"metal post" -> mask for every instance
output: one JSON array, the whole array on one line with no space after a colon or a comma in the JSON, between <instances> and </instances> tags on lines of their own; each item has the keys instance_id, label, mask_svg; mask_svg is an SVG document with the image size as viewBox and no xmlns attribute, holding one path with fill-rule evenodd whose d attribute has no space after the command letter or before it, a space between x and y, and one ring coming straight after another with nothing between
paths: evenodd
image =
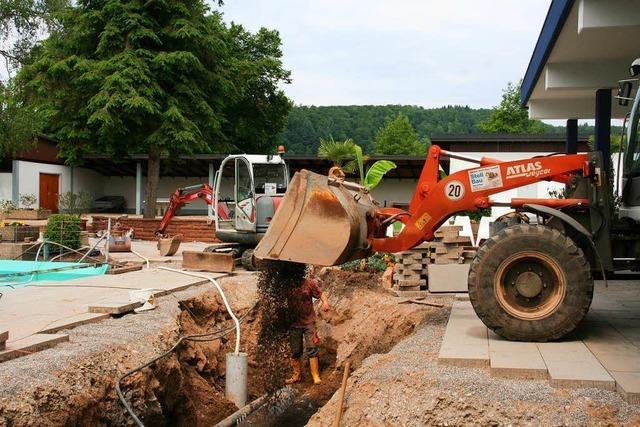
<instances>
[{"instance_id":1,"label":"metal post","mask_svg":"<svg viewBox=\"0 0 640 427\"><path fill-rule=\"evenodd\" d=\"M105 249L105 262L108 263L109 259L109 246L111 238L111 219L109 216L108 220L107 229L107 235Z\"/></svg>"},{"instance_id":2,"label":"metal post","mask_svg":"<svg viewBox=\"0 0 640 427\"><path fill-rule=\"evenodd\" d=\"M142 165L139 160L136 165L136 215L142 215Z\"/></svg>"},{"instance_id":3,"label":"metal post","mask_svg":"<svg viewBox=\"0 0 640 427\"><path fill-rule=\"evenodd\" d=\"M75 171L74 166L70 166L70 189L71 193L74 193L75 191L74 173Z\"/></svg>"},{"instance_id":4,"label":"metal post","mask_svg":"<svg viewBox=\"0 0 640 427\"><path fill-rule=\"evenodd\" d=\"M608 177L611 178L611 151L610 147L611 141L611 119L612 101L611 89L599 89L596 91L595 108L595 149L601 152L603 157L603 161L606 171Z\"/></svg>"},{"instance_id":5,"label":"metal post","mask_svg":"<svg viewBox=\"0 0 640 427\"><path fill-rule=\"evenodd\" d=\"M208 166L209 166L208 172L209 176L208 175L209 180L208 182L210 187L213 188L214 184L214 174L215 176L214 166L212 162L210 162ZM213 203L208 206L208 216L210 220L213 216Z\"/></svg>"},{"instance_id":6,"label":"metal post","mask_svg":"<svg viewBox=\"0 0 640 427\"><path fill-rule=\"evenodd\" d=\"M576 154L578 149L577 145L578 141L578 130L577 119L568 119L566 122L566 150L565 150L567 154Z\"/></svg>"}]
</instances>

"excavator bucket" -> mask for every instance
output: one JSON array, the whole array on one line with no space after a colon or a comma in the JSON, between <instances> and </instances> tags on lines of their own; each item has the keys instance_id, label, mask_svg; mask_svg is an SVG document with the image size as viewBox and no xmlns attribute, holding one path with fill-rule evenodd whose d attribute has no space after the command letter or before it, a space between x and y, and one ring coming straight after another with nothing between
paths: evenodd
<instances>
[{"instance_id":1,"label":"excavator bucket","mask_svg":"<svg viewBox=\"0 0 640 427\"><path fill-rule=\"evenodd\" d=\"M370 254L370 245L367 239L367 216L372 217L376 207L367 190L358 185L318 174L305 170L296 173L290 183L286 193L267 230L255 250L254 255L260 259L280 260L326 266L336 265L351 260L363 258Z\"/></svg>"}]
</instances>

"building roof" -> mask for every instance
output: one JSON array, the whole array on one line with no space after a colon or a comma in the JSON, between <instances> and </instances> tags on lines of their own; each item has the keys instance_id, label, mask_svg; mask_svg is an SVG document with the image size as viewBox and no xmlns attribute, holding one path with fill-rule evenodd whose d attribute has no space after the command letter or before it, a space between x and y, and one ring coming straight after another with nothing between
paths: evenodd
<instances>
[{"instance_id":1,"label":"building roof","mask_svg":"<svg viewBox=\"0 0 640 427\"><path fill-rule=\"evenodd\" d=\"M628 68L632 61L640 55L636 44L640 37L640 0L627 0L623 2L610 2L599 0L553 0L550 6L526 72L521 89L521 103L529 107L530 117L541 119L589 119L595 116L595 93L597 89L617 88L617 81L628 77ZM629 107L620 107L613 101L612 117L621 119L626 113Z\"/></svg>"},{"instance_id":2,"label":"building roof","mask_svg":"<svg viewBox=\"0 0 640 427\"><path fill-rule=\"evenodd\" d=\"M432 136L432 142L447 150L458 152L531 152L536 153L563 152L565 147L565 138L558 136L536 135L479 134L472 135L460 135ZM161 164L161 175L177 177L208 177L210 163L216 170L227 154L197 154L181 156L170 161L167 157ZM88 155L84 157L84 166L94 170L105 176L135 176L138 162L145 163L148 158L147 154L137 154L115 162L109 155ZM408 179L418 179L426 156L388 155L369 155L368 163L383 159L394 161L399 166L386 175L391 178ZM332 164L328 160L319 158L315 155L286 154L285 159L292 172L304 169L325 174ZM588 151L587 138L583 136L579 140L578 147L579 151ZM448 159L443 159L443 167L448 171ZM146 175L146 168L143 164L142 170Z\"/></svg>"}]
</instances>

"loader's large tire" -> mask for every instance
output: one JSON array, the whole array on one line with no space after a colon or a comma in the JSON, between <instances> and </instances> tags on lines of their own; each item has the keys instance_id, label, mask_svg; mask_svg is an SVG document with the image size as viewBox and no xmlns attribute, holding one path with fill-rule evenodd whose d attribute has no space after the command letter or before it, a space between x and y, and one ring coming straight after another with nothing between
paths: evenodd
<instances>
[{"instance_id":1,"label":"loader's large tire","mask_svg":"<svg viewBox=\"0 0 640 427\"><path fill-rule=\"evenodd\" d=\"M507 339L523 341L545 341L556 340L573 331L587 313L593 297L593 282L589 264L582 251L571 239L554 229L539 225L520 224L508 227L486 241L479 249L470 267L468 282L470 300L477 314L487 327Z\"/></svg>"}]
</instances>

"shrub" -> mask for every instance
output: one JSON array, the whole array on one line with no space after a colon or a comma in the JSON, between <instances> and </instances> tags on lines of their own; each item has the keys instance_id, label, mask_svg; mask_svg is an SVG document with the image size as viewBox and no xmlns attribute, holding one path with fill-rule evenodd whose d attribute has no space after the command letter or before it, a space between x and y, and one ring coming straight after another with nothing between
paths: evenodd
<instances>
[{"instance_id":1,"label":"shrub","mask_svg":"<svg viewBox=\"0 0 640 427\"><path fill-rule=\"evenodd\" d=\"M19 199L22 206L27 209L32 209L32 206L36 203L37 199L35 195L33 194L27 193L25 194L20 194Z\"/></svg>"},{"instance_id":2,"label":"shrub","mask_svg":"<svg viewBox=\"0 0 640 427\"><path fill-rule=\"evenodd\" d=\"M73 249L77 249L81 247L80 238L80 233L81 229L79 217L75 215L57 214L49 217L44 233L44 238L49 241L58 243Z\"/></svg>"},{"instance_id":3,"label":"shrub","mask_svg":"<svg viewBox=\"0 0 640 427\"><path fill-rule=\"evenodd\" d=\"M11 200L4 200L0 201L0 214L4 214L9 213L17 208L16 204Z\"/></svg>"},{"instance_id":4,"label":"shrub","mask_svg":"<svg viewBox=\"0 0 640 427\"><path fill-rule=\"evenodd\" d=\"M384 272L388 265L395 262L395 258L392 254L376 253L374 255L362 260L349 261L341 265L341 270L360 272L364 272L362 271L377 273Z\"/></svg>"},{"instance_id":5,"label":"shrub","mask_svg":"<svg viewBox=\"0 0 640 427\"><path fill-rule=\"evenodd\" d=\"M80 214L89 211L91 208L92 202L92 198L90 194L86 191L82 191L78 193L74 193L69 191L59 195L59 206L60 210L66 213L73 214Z\"/></svg>"}]
</instances>

